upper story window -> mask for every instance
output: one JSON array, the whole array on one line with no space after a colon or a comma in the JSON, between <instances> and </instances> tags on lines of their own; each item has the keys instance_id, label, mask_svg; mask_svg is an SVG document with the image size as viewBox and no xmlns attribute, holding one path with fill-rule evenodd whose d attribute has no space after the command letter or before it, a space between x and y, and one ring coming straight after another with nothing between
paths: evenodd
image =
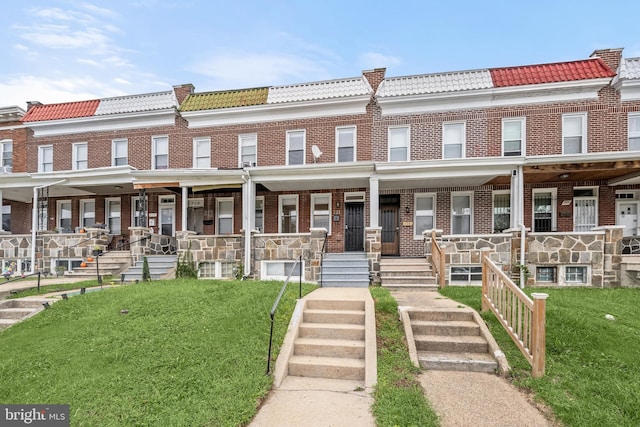
<instances>
[{"instance_id":1,"label":"upper story window","mask_svg":"<svg viewBox=\"0 0 640 427\"><path fill-rule=\"evenodd\" d=\"M168 136L156 136L152 138L152 169L168 169Z\"/></svg>"},{"instance_id":2,"label":"upper story window","mask_svg":"<svg viewBox=\"0 0 640 427\"><path fill-rule=\"evenodd\" d=\"M38 147L38 172L49 172L53 171L53 146L42 146Z\"/></svg>"},{"instance_id":3,"label":"upper story window","mask_svg":"<svg viewBox=\"0 0 640 427\"><path fill-rule=\"evenodd\" d=\"M503 156L522 156L525 152L525 118L505 118L502 122L502 138Z\"/></svg>"},{"instance_id":4,"label":"upper story window","mask_svg":"<svg viewBox=\"0 0 640 427\"><path fill-rule=\"evenodd\" d=\"M249 167L257 165L257 134L244 134L239 136L239 167Z\"/></svg>"},{"instance_id":5,"label":"upper story window","mask_svg":"<svg viewBox=\"0 0 640 427\"><path fill-rule=\"evenodd\" d=\"M311 214L311 227L316 228L325 228L330 235L331 233L331 220L330 216L331 212L331 194L311 194L311 201L312 205Z\"/></svg>"},{"instance_id":6,"label":"upper story window","mask_svg":"<svg viewBox=\"0 0 640 427\"><path fill-rule=\"evenodd\" d=\"M0 166L3 172L12 172L12 155L13 151L12 146L13 148L12 140L2 140L0 143Z\"/></svg>"},{"instance_id":7,"label":"upper story window","mask_svg":"<svg viewBox=\"0 0 640 427\"><path fill-rule=\"evenodd\" d=\"M587 152L587 113L578 113L576 114L563 114L563 126L562 130L563 136L563 154L579 154Z\"/></svg>"},{"instance_id":8,"label":"upper story window","mask_svg":"<svg viewBox=\"0 0 640 427\"><path fill-rule=\"evenodd\" d=\"M414 238L419 239L423 237L422 233L427 230L431 230L435 228L435 205L436 201L435 194L428 194L416 193L414 200L415 211L414 226Z\"/></svg>"},{"instance_id":9,"label":"upper story window","mask_svg":"<svg viewBox=\"0 0 640 427\"><path fill-rule=\"evenodd\" d=\"M208 137L203 137L199 138L193 138L193 167L202 169L203 168L211 168L211 139Z\"/></svg>"},{"instance_id":10,"label":"upper story window","mask_svg":"<svg viewBox=\"0 0 640 427\"><path fill-rule=\"evenodd\" d=\"M640 113L635 113L633 114L629 114L628 119L628 150L635 151L640 150Z\"/></svg>"},{"instance_id":11,"label":"upper story window","mask_svg":"<svg viewBox=\"0 0 640 427\"><path fill-rule=\"evenodd\" d=\"M336 128L336 162L351 162L356 161L356 126L351 126L349 127L340 127Z\"/></svg>"},{"instance_id":12,"label":"upper story window","mask_svg":"<svg viewBox=\"0 0 640 427\"><path fill-rule=\"evenodd\" d=\"M299 130L297 131L287 131L287 165L299 165L305 163L305 130Z\"/></svg>"},{"instance_id":13,"label":"upper story window","mask_svg":"<svg viewBox=\"0 0 640 427\"><path fill-rule=\"evenodd\" d=\"M410 159L409 152L410 154L410 128L406 125L401 127L390 127L388 131L388 157L389 161L409 161Z\"/></svg>"},{"instance_id":14,"label":"upper story window","mask_svg":"<svg viewBox=\"0 0 640 427\"><path fill-rule=\"evenodd\" d=\"M88 168L88 150L87 143L73 143L73 151L72 170L83 170Z\"/></svg>"},{"instance_id":15,"label":"upper story window","mask_svg":"<svg viewBox=\"0 0 640 427\"><path fill-rule=\"evenodd\" d=\"M443 159L460 158L465 157L465 141L466 137L465 122L456 122L452 123L443 123Z\"/></svg>"},{"instance_id":16,"label":"upper story window","mask_svg":"<svg viewBox=\"0 0 640 427\"><path fill-rule=\"evenodd\" d=\"M112 141L112 166L122 166L128 164L128 139L116 139Z\"/></svg>"}]
</instances>

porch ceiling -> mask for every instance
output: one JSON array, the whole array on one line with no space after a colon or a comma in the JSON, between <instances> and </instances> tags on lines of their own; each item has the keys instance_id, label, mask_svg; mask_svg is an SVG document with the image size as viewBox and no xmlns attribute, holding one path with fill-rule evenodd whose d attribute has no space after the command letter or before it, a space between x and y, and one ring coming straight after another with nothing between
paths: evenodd
<instances>
[{"instance_id":1,"label":"porch ceiling","mask_svg":"<svg viewBox=\"0 0 640 427\"><path fill-rule=\"evenodd\" d=\"M380 189L403 189L426 188L464 187L483 185L491 181L502 177L496 177L494 173L489 175L460 176L440 177L428 177L416 176L394 177L390 179L380 180ZM508 175L506 178L507 183L511 182Z\"/></svg>"}]
</instances>

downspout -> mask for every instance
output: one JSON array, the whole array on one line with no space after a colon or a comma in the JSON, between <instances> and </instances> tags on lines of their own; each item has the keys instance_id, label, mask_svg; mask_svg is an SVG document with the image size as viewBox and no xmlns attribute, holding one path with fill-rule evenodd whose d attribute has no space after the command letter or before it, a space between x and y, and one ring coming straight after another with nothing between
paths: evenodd
<instances>
[{"instance_id":1,"label":"downspout","mask_svg":"<svg viewBox=\"0 0 640 427\"><path fill-rule=\"evenodd\" d=\"M250 175L248 171L245 171L245 173L242 177L244 182L242 194L243 210L243 226L245 231L244 240L244 267L243 276L248 276L252 273L251 252L251 243L253 226L252 215L253 215L252 208L253 204L251 200L256 198L252 189L253 183Z\"/></svg>"},{"instance_id":2,"label":"downspout","mask_svg":"<svg viewBox=\"0 0 640 427\"><path fill-rule=\"evenodd\" d=\"M182 218L181 223L181 231L187 231L188 225L187 226L188 214L188 187L184 186L183 188L182 186L182 197L181 214Z\"/></svg>"},{"instance_id":3,"label":"downspout","mask_svg":"<svg viewBox=\"0 0 640 427\"><path fill-rule=\"evenodd\" d=\"M522 165L518 165L518 172L518 226L520 230L520 288L525 288L524 278L525 280L524 268L526 260L525 254L525 250L526 228L524 224L524 199L523 195L524 193L524 184L523 169Z\"/></svg>"},{"instance_id":4,"label":"downspout","mask_svg":"<svg viewBox=\"0 0 640 427\"><path fill-rule=\"evenodd\" d=\"M32 217L32 229L31 260L31 269L30 273L34 273L35 269L36 247L36 238L38 223L37 207L38 203L38 199L37 190L62 183L66 181L66 178L55 182L34 187L33 190ZM48 219L48 212L47 217Z\"/></svg>"}]
</instances>

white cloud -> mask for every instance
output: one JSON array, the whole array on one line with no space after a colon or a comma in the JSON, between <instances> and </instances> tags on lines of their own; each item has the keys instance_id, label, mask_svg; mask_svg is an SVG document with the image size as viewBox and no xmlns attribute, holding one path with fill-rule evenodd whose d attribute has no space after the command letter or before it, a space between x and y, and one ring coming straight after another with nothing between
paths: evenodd
<instances>
[{"instance_id":1,"label":"white cloud","mask_svg":"<svg viewBox=\"0 0 640 427\"><path fill-rule=\"evenodd\" d=\"M358 64L364 69L370 69L383 67L387 68L400 65L403 62L400 58L376 52L365 52L367 53L360 54L358 58Z\"/></svg>"}]
</instances>

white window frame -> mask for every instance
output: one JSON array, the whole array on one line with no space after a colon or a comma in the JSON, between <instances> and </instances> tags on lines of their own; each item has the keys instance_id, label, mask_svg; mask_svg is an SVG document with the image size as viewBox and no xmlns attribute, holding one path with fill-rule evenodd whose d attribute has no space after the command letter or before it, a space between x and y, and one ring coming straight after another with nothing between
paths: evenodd
<instances>
[{"instance_id":1,"label":"white window frame","mask_svg":"<svg viewBox=\"0 0 640 427\"><path fill-rule=\"evenodd\" d=\"M0 172L12 172L13 158L13 139L2 139L0 142ZM10 156L5 156L5 147L11 144L11 158L6 158Z\"/></svg>"},{"instance_id":2,"label":"white window frame","mask_svg":"<svg viewBox=\"0 0 640 427\"><path fill-rule=\"evenodd\" d=\"M117 235L122 233L122 202L120 197L113 197L109 198L105 198L105 223L108 230L110 234L114 234ZM113 218L120 218L120 230L114 230L110 227L110 223ZM111 203L115 202L120 203L120 211L118 212L118 216L112 216L113 213L111 209Z\"/></svg>"},{"instance_id":3,"label":"white window frame","mask_svg":"<svg viewBox=\"0 0 640 427\"><path fill-rule=\"evenodd\" d=\"M71 200L58 200L56 203L56 226L61 233L63 230L61 223L63 219L69 219L69 228L67 228L68 232L73 232L72 212L73 208ZM69 212L70 216L68 217L62 218L62 204L69 204Z\"/></svg>"},{"instance_id":4,"label":"white window frame","mask_svg":"<svg viewBox=\"0 0 640 427\"><path fill-rule=\"evenodd\" d=\"M460 233L454 233L454 217L459 216L469 216L469 220L470 222L469 227L470 229L468 234L473 234L474 224L474 192L472 191L470 192L467 191L463 192L451 192L451 235L467 235ZM469 197L469 214L454 214L454 197Z\"/></svg>"},{"instance_id":5,"label":"white window frame","mask_svg":"<svg viewBox=\"0 0 640 427\"><path fill-rule=\"evenodd\" d=\"M128 138L121 138L117 139L112 139L112 166L121 166L128 165ZM125 154L127 154L123 157L118 155L117 146L124 144ZM120 165L116 164L118 159L125 159L124 163Z\"/></svg>"},{"instance_id":6,"label":"white window frame","mask_svg":"<svg viewBox=\"0 0 640 427\"><path fill-rule=\"evenodd\" d=\"M81 199L79 202L79 224L80 228L90 227L95 224L96 220L96 208L95 199ZM88 211L86 207L88 203L93 203L93 212ZM93 220L93 224L89 224L85 225L85 219L92 218ZM92 214L92 216L85 217L88 214Z\"/></svg>"},{"instance_id":7,"label":"white window frame","mask_svg":"<svg viewBox=\"0 0 640 427\"><path fill-rule=\"evenodd\" d=\"M198 279L229 279L233 278L233 267L238 263L235 261L203 261L198 264ZM229 274L224 274L225 270L229 272Z\"/></svg>"},{"instance_id":8,"label":"white window frame","mask_svg":"<svg viewBox=\"0 0 640 427\"><path fill-rule=\"evenodd\" d=\"M453 121L451 122L446 122L442 123L442 159L451 159L466 158L466 121ZM459 126L462 125L462 141L447 141L445 137L445 131L448 126ZM448 145L461 145L461 150L460 157L447 157L445 147Z\"/></svg>"},{"instance_id":9,"label":"white window frame","mask_svg":"<svg viewBox=\"0 0 640 427\"><path fill-rule=\"evenodd\" d=\"M284 201L289 200L295 200L296 212L296 230L292 233L294 234L299 232L300 215L299 208L299 194L288 194L284 195L278 195L278 233L283 234L293 234L289 232L282 232L283 209Z\"/></svg>"},{"instance_id":10,"label":"white window frame","mask_svg":"<svg viewBox=\"0 0 640 427\"><path fill-rule=\"evenodd\" d=\"M411 161L411 133L410 126L404 125L401 126L389 126L388 131L388 156L387 158L389 162ZM391 160L391 150L397 148L405 148L406 152L406 156L404 160ZM391 135L397 132L403 131L406 144L404 145L396 145L395 139Z\"/></svg>"},{"instance_id":11,"label":"white window frame","mask_svg":"<svg viewBox=\"0 0 640 427\"><path fill-rule=\"evenodd\" d=\"M52 172L54 164L53 163L53 145L38 146L38 172L42 173L45 172ZM46 158L46 152L50 152L51 161L45 163ZM50 168L47 168L46 165L50 165Z\"/></svg>"},{"instance_id":12,"label":"white window frame","mask_svg":"<svg viewBox=\"0 0 640 427\"><path fill-rule=\"evenodd\" d=\"M573 264L571 265L565 265L558 269L558 283L562 285L579 286L583 286L591 284L591 268L589 265L579 264ZM569 269L573 269L578 268L584 269L584 281L567 280L574 274L569 274L567 270Z\"/></svg>"},{"instance_id":13,"label":"white window frame","mask_svg":"<svg viewBox=\"0 0 640 427\"><path fill-rule=\"evenodd\" d=\"M332 212L332 193L312 193L311 196L310 222L312 228L318 228L314 221L315 220L316 206L316 200L323 198L328 198L328 208L327 212L328 222L328 227L327 231L330 236L331 234Z\"/></svg>"},{"instance_id":14,"label":"white window frame","mask_svg":"<svg viewBox=\"0 0 640 427\"><path fill-rule=\"evenodd\" d=\"M293 260L287 260L265 261L261 261L261 270L260 272L261 280L278 280L282 281L286 280L288 275L291 270L292 266L296 261L295 259ZM282 264L283 266L282 270L284 275L268 275L268 264ZM304 276L305 266L305 262L303 259L302 262L298 264L298 268L300 273L299 275L292 275L291 280L295 282L301 279L300 275Z\"/></svg>"},{"instance_id":15,"label":"white window frame","mask_svg":"<svg viewBox=\"0 0 640 427\"><path fill-rule=\"evenodd\" d=\"M495 219L495 214L496 216L495 210L496 206L495 205L495 195L509 195L510 202L509 207L509 225L508 230L510 228L512 223L511 200L511 190L496 190L492 192L492 232L496 234Z\"/></svg>"},{"instance_id":16,"label":"white window frame","mask_svg":"<svg viewBox=\"0 0 640 427\"><path fill-rule=\"evenodd\" d=\"M265 210L265 197L263 196L259 196L255 198L255 206L254 221L254 225L255 229L258 229L260 233L264 233ZM262 206L261 211L261 216L262 224L258 225L255 221L257 217L258 207L259 203Z\"/></svg>"},{"instance_id":17,"label":"white window frame","mask_svg":"<svg viewBox=\"0 0 640 427\"><path fill-rule=\"evenodd\" d=\"M167 161L166 162L167 167L159 170L169 169L169 139L168 135L157 135L152 137L152 165L151 170L157 170L157 156L166 156ZM161 141L166 141L166 153L158 153L158 146Z\"/></svg>"},{"instance_id":18,"label":"white window frame","mask_svg":"<svg viewBox=\"0 0 640 427\"><path fill-rule=\"evenodd\" d=\"M88 144L85 142L81 142L77 143L72 143L72 170L84 170L88 169ZM86 158L81 158L80 153L80 149L84 147L86 151Z\"/></svg>"},{"instance_id":19,"label":"white window frame","mask_svg":"<svg viewBox=\"0 0 640 427\"><path fill-rule=\"evenodd\" d=\"M193 169L206 169L211 168L211 137L194 137L193 140ZM203 145L204 147L204 152L206 155L199 154L199 148Z\"/></svg>"},{"instance_id":20,"label":"white window frame","mask_svg":"<svg viewBox=\"0 0 640 427\"><path fill-rule=\"evenodd\" d=\"M637 113L628 113L628 151L640 151L640 113L636 112ZM633 148L631 146L631 139L637 139L637 147ZM631 125L632 121L637 121L637 130L633 130Z\"/></svg>"},{"instance_id":21,"label":"white window frame","mask_svg":"<svg viewBox=\"0 0 640 427\"><path fill-rule=\"evenodd\" d=\"M302 151L302 165L306 164L306 129L299 129L297 130L290 130L286 132L286 165L291 165L289 160L290 156L290 137L294 134L302 133L303 144ZM297 163L294 165L298 165Z\"/></svg>"},{"instance_id":22,"label":"white window frame","mask_svg":"<svg viewBox=\"0 0 640 427\"><path fill-rule=\"evenodd\" d=\"M217 197L216 200L216 225L215 223L216 230L216 234L223 235L221 234L228 235L233 234L234 230L234 197ZM231 219L231 228L230 232L221 233L220 228L220 219ZM222 213L221 204L224 203L228 203L231 202L231 213Z\"/></svg>"},{"instance_id":23,"label":"white window frame","mask_svg":"<svg viewBox=\"0 0 640 427\"><path fill-rule=\"evenodd\" d=\"M436 214L437 210L436 206L437 200L436 193L414 193L414 240L423 239L422 231L418 232L417 228L418 222L418 217L426 217L430 216L434 219L432 221L433 225L432 229L436 229ZM426 198L428 197L432 198L432 212L429 216L426 211L418 210L418 198Z\"/></svg>"},{"instance_id":24,"label":"white window frame","mask_svg":"<svg viewBox=\"0 0 640 427\"><path fill-rule=\"evenodd\" d=\"M450 283L459 285L464 284L468 285L481 283L483 279L477 277L478 275L482 275L482 265L467 264L469 265L450 265L449 270ZM468 280L458 280L454 279L454 275L466 275ZM468 271L462 272L454 272L454 269L468 269ZM475 275L477 280L472 280Z\"/></svg>"},{"instance_id":25,"label":"white window frame","mask_svg":"<svg viewBox=\"0 0 640 427\"><path fill-rule=\"evenodd\" d=\"M257 133L252 133L248 134L238 134L238 161L239 167L249 167L257 166ZM244 154L244 148L255 146L255 154L253 154L253 160L243 160L244 156L249 156ZM248 166L244 165L246 161L250 164ZM288 158L288 150L287 152L287 160Z\"/></svg>"},{"instance_id":26,"label":"white window frame","mask_svg":"<svg viewBox=\"0 0 640 427\"><path fill-rule=\"evenodd\" d=\"M557 231L557 188L533 188L532 191L532 199L531 210L532 208L531 226L532 232L538 232L538 230L535 230L535 203L536 193L551 193L551 220L552 218L551 231L548 232L554 232ZM540 231L542 232L546 232L548 231Z\"/></svg>"},{"instance_id":27,"label":"white window frame","mask_svg":"<svg viewBox=\"0 0 640 427\"><path fill-rule=\"evenodd\" d=\"M176 195L158 195L157 221L155 226L151 226L151 220L156 218L152 218L149 222L149 227L155 227L158 233L158 234L162 234L162 227L164 223L162 221L162 209L172 209L172 216L171 227L172 231L171 236L175 236L176 228ZM151 216L149 213L149 217Z\"/></svg>"},{"instance_id":28,"label":"white window frame","mask_svg":"<svg viewBox=\"0 0 640 427\"><path fill-rule=\"evenodd\" d=\"M349 162L353 162L357 161L357 128L354 124L354 126L344 126L336 127L335 136L335 163ZM339 159L339 154L340 148L346 148L351 147L353 151L353 157L349 160L345 160L341 162ZM351 143L353 144L351 146L341 147L340 144L340 135L344 132L350 132L352 137Z\"/></svg>"},{"instance_id":29,"label":"white window frame","mask_svg":"<svg viewBox=\"0 0 640 427\"><path fill-rule=\"evenodd\" d=\"M568 113L562 115L562 153L570 155L573 154L583 154L587 153L587 112L581 113ZM567 131L566 120L573 118L581 118L581 135L569 135ZM579 153L567 153L565 139L571 137L575 137L580 136L581 138L581 147Z\"/></svg>"},{"instance_id":30,"label":"white window frame","mask_svg":"<svg viewBox=\"0 0 640 427\"><path fill-rule=\"evenodd\" d=\"M502 156L506 157L515 156L526 156L526 117L521 117L513 118L502 118ZM520 123L520 154L508 154L505 150L505 142L508 142L505 138L506 134L505 129L505 125L508 123ZM514 140L507 140L510 141L516 141Z\"/></svg>"}]
</instances>

